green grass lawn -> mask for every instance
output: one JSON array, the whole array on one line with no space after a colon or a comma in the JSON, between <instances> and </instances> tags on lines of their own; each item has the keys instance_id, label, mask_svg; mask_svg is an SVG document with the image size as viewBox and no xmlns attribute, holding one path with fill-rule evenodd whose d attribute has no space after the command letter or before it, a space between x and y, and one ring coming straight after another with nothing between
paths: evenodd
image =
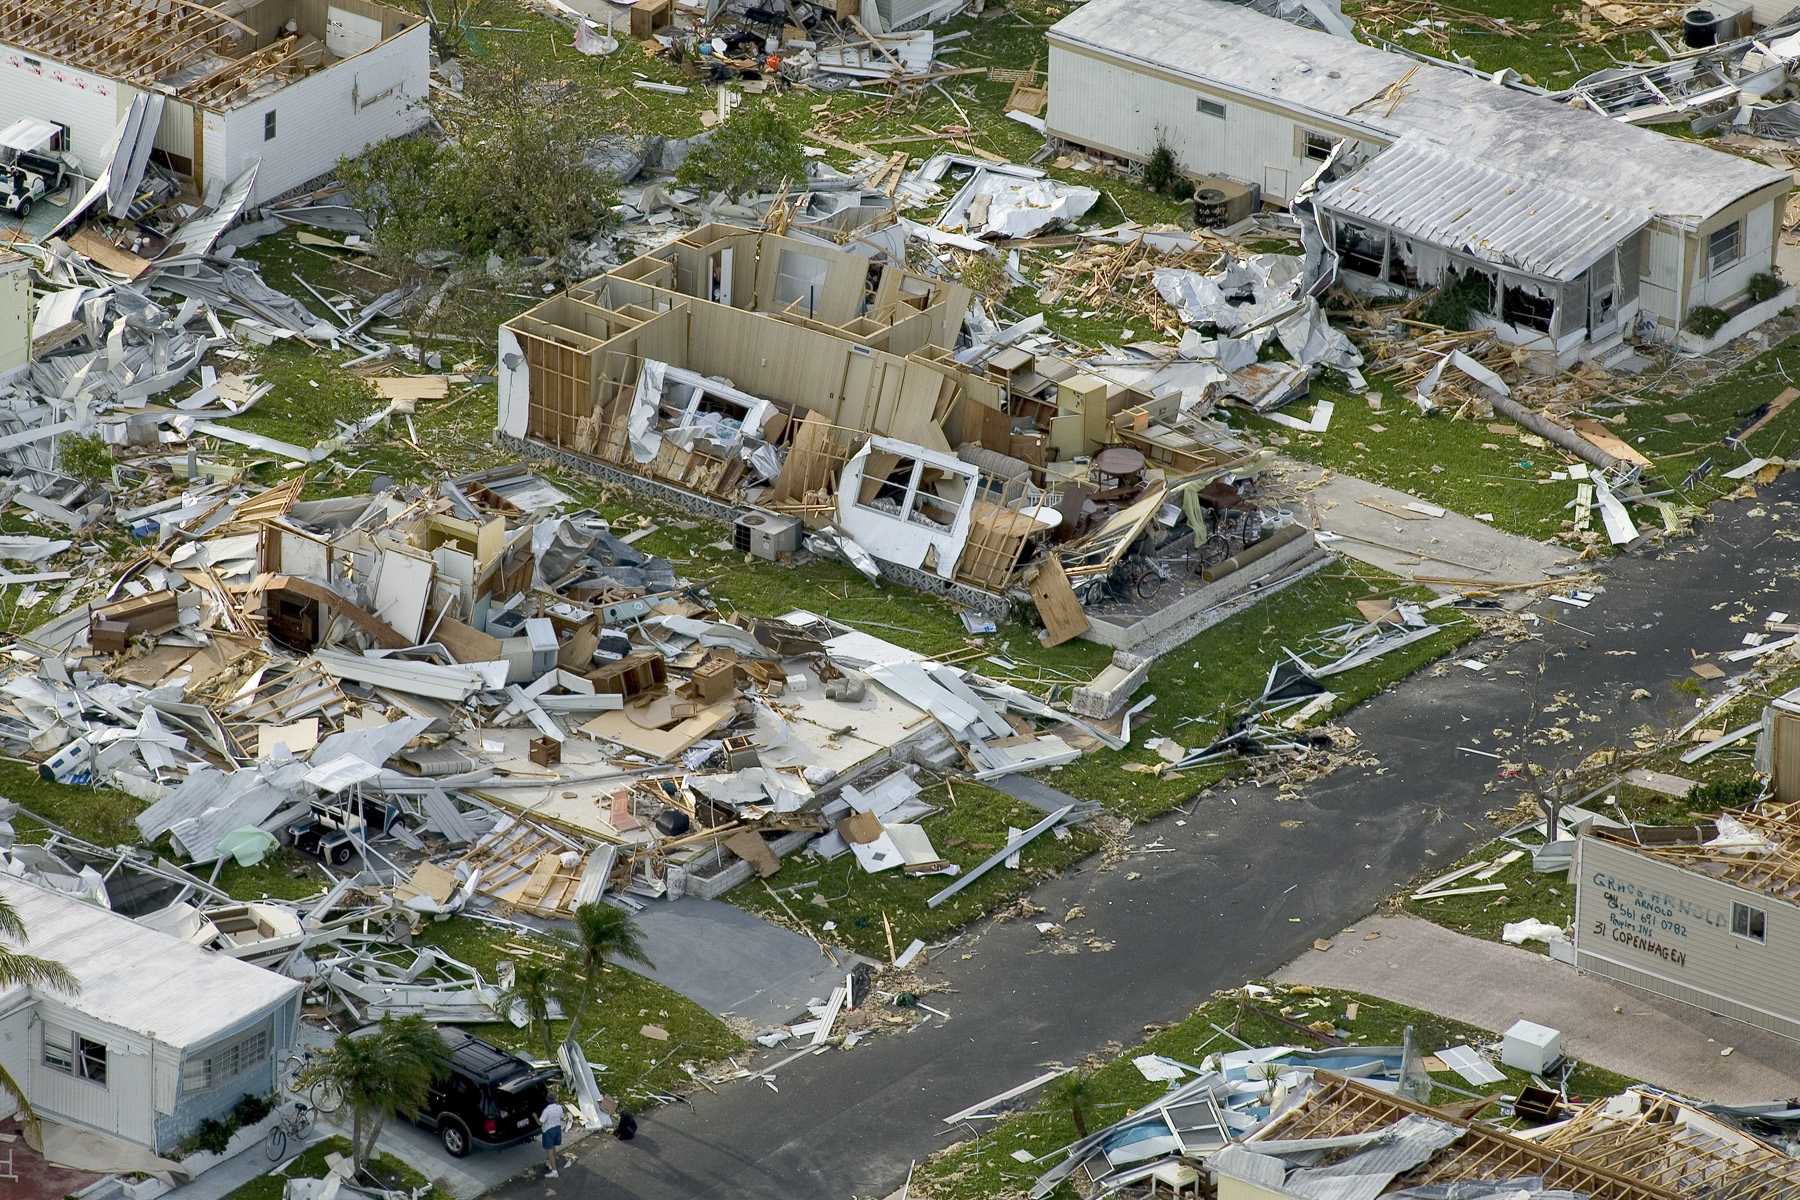
<instances>
[{"instance_id":1,"label":"green grass lawn","mask_svg":"<svg viewBox=\"0 0 1800 1200\"><path fill-rule=\"evenodd\" d=\"M882 961L889 961L887 930L891 926L895 951L902 951L915 938L933 942L1097 851L1102 840L1094 832L1075 827L1066 839L1045 832L1021 851L1021 870L998 866L936 909L927 907L926 899L956 881L947 875L906 876L898 870L865 873L852 853L829 862L805 854L789 856L775 875L760 881L754 879L726 894L726 900L779 924L793 926L797 916L806 934L831 945L842 945ZM1044 818L1044 812L982 785L962 780L927 788L922 798L944 809L924 825L941 857L966 869L983 862L1008 843L1008 828L1026 829Z\"/></svg>"},{"instance_id":2,"label":"green grass lawn","mask_svg":"<svg viewBox=\"0 0 1800 1200\"><path fill-rule=\"evenodd\" d=\"M1442 1017L1361 994L1299 985L1274 988L1269 999L1251 999L1241 991L1222 993L1182 1021L1121 1052L1095 1070L1084 1107L1090 1132L1115 1121L1167 1091L1168 1084L1146 1080L1131 1061L1142 1054L1158 1054L1199 1067L1205 1055L1240 1048L1234 1037L1255 1046L1282 1045L1313 1049L1323 1044L1280 1020L1282 1016L1305 1025L1328 1020L1344 1033L1346 1042L1368 1046L1399 1046L1409 1025L1423 1054L1452 1046L1496 1041L1495 1035ZM989 1200L993 1197L1023 1195L1036 1177L1062 1158L1061 1149L1079 1137L1069 1105L1053 1097L1025 1099L1023 1110L991 1127L983 1120L963 1127L980 1131L919 1165L913 1180L914 1191L938 1200ZM1571 1101L1615 1094L1634 1081L1584 1064L1569 1079ZM1474 1090L1452 1071L1433 1071L1436 1103L1465 1098L1453 1089ZM1486 1094L1514 1094L1530 1077L1510 1068L1502 1068L1508 1080L1481 1090ZM1067 1180L1050 1195L1062 1200L1078 1195ZM1021 1150L1038 1161L1021 1163L1013 1154ZM1379 919L1361 923L1369 932L1379 928ZM1356 1018L1345 1019L1354 1003ZM1486 1117L1498 1120L1495 1108Z\"/></svg>"},{"instance_id":3,"label":"green grass lawn","mask_svg":"<svg viewBox=\"0 0 1800 1200\"><path fill-rule=\"evenodd\" d=\"M743 1049L745 1044L725 1023L688 999L625 968L606 967L597 998L589 1002L577 1037L591 1063L602 1070L602 1087L628 1107L640 1106L654 1095L684 1091L690 1084L689 1067L697 1069ZM414 947L433 947L479 970L490 981L496 979L498 962L504 958L523 963L528 957L519 946L537 956L554 958L560 950L547 940L465 916L428 924ZM507 1021L471 1027L475 1034L500 1046L538 1058L546 1057L541 1041ZM658 1039L639 1032L648 1025L667 1031L668 1039ZM567 1035L567 1022L554 1022L557 1043Z\"/></svg>"},{"instance_id":4,"label":"green grass lawn","mask_svg":"<svg viewBox=\"0 0 1800 1200\"><path fill-rule=\"evenodd\" d=\"M329 1170L327 1159L331 1154L348 1155L351 1149L349 1137L333 1136L320 1141L228 1194L224 1200L281 1200L287 1179L325 1178ZM421 1200L451 1200L449 1193L403 1162L387 1154L375 1154L357 1184L377 1186L386 1189L410 1192L429 1183L434 1183ZM261 1149L253 1148L246 1154L262 1154Z\"/></svg>"}]
</instances>

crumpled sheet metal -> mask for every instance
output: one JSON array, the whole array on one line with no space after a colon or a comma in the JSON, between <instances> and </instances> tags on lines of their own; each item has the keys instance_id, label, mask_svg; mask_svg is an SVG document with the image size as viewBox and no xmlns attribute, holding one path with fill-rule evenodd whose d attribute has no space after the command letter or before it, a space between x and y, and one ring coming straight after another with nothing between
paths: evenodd
<instances>
[{"instance_id":1,"label":"crumpled sheet metal","mask_svg":"<svg viewBox=\"0 0 1800 1200\"><path fill-rule=\"evenodd\" d=\"M1000 170L984 169L978 170L950 202L935 224L947 232L964 232L982 238L1023 238L1055 224L1080 218L1100 199L1098 189L1060 183L1046 178L1026 178Z\"/></svg>"}]
</instances>

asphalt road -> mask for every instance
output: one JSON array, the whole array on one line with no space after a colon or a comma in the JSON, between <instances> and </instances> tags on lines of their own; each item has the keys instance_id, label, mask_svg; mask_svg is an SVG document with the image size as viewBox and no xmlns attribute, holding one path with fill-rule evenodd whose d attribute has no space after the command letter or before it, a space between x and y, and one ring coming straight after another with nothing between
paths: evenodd
<instances>
[{"instance_id":1,"label":"asphalt road","mask_svg":"<svg viewBox=\"0 0 1800 1200\"><path fill-rule=\"evenodd\" d=\"M1135 830L1134 842L1165 847L1103 871L1090 861L1030 895L1056 921L1078 904L1085 914L1065 923L1080 953L1051 953L1028 922L981 923L931 966L954 990L932 999L951 1019L796 1061L779 1071L775 1089L745 1080L645 1116L633 1143L600 1139L561 1180L515 1180L501 1195L541 1195L546 1190L645 1200L834 1200L887 1195L899 1187L911 1164L960 1136L940 1118L1092 1051L1133 1045L1148 1024L1180 1018L1217 991L1264 975L1312 943L1361 918L1428 863L1448 864L1495 829L1484 813L1513 805L1520 787L1495 781L1495 760L1454 750L1460 743L1503 753L1529 721L1567 730L1568 739L1533 748L1542 763L1567 764L1647 723L1664 726L1692 711L1694 699L1673 689L1699 652L1729 651L1772 609L1800 610L1793 582L1800 553L1783 533L1800 516L1790 475L1751 502L1716 506L1718 520L1668 553L1616 561L1601 597L1579 611L1546 600L1533 610L1555 619L1539 641L1482 640L1361 705L1345 718L1380 764L1338 771L1283 801L1272 787L1242 786ZM1457 664L1470 656L1489 660L1480 673Z\"/></svg>"}]
</instances>

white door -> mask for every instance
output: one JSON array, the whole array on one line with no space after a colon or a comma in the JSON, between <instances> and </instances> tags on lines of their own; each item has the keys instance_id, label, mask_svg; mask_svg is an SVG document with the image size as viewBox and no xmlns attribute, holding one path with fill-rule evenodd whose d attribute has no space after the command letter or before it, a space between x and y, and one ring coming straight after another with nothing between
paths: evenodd
<instances>
[{"instance_id":1,"label":"white door","mask_svg":"<svg viewBox=\"0 0 1800 1200\"><path fill-rule=\"evenodd\" d=\"M1271 198L1285 202L1289 195L1288 181L1289 173L1287 167L1265 164L1264 171L1263 190L1266 198Z\"/></svg>"}]
</instances>

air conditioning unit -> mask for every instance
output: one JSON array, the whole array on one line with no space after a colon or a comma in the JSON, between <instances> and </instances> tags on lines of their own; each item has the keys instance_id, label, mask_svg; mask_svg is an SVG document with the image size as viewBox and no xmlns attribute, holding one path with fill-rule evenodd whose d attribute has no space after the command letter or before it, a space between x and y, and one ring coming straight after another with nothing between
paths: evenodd
<instances>
[{"instance_id":1,"label":"air conditioning unit","mask_svg":"<svg viewBox=\"0 0 1800 1200\"><path fill-rule=\"evenodd\" d=\"M798 518L755 510L750 510L738 518L733 528L733 546L740 552L773 561L783 552L793 553L799 549L802 530L801 522Z\"/></svg>"}]
</instances>

